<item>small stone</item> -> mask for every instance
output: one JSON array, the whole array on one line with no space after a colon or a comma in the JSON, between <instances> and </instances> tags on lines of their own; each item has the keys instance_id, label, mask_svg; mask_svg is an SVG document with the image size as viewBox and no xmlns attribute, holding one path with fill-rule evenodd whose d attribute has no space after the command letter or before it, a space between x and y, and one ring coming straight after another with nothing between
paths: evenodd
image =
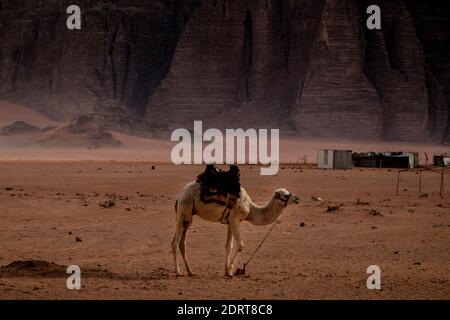
<instances>
[{"instance_id":1,"label":"small stone","mask_svg":"<svg viewBox=\"0 0 450 320\"><path fill-rule=\"evenodd\" d=\"M379 209L372 209L369 211L369 215L370 214L374 216L382 216L382 215Z\"/></svg>"},{"instance_id":2,"label":"small stone","mask_svg":"<svg viewBox=\"0 0 450 320\"><path fill-rule=\"evenodd\" d=\"M99 205L101 207L107 208L111 208L111 207L115 206L115 202L112 200L105 200L107 201L100 202Z\"/></svg>"}]
</instances>

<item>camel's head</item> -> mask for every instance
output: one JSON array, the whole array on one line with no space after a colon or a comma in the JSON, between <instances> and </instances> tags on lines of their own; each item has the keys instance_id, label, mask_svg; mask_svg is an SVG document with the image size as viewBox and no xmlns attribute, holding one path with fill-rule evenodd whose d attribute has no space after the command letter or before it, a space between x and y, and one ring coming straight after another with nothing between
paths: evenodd
<instances>
[{"instance_id":1,"label":"camel's head","mask_svg":"<svg viewBox=\"0 0 450 320\"><path fill-rule=\"evenodd\" d=\"M292 204L299 204L300 200L300 198L296 195L283 188L275 190L275 196L274 194L275 199L277 199L283 202L286 206Z\"/></svg>"}]
</instances>

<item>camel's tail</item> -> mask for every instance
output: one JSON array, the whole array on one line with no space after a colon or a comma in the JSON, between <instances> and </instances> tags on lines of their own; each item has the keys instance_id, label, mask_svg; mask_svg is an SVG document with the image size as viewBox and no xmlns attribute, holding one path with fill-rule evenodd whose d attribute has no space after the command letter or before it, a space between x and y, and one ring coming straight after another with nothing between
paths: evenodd
<instances>
[{"instance_id":1,"label":"camel's tail","mask_svg":"<svg viewBox=\"0 0 450 320\"><path fill-rule=\"evenodd\" d=\"M176 200L175 203L175 212L177 212L178 200Z\"/></svg>"}]
</instances>

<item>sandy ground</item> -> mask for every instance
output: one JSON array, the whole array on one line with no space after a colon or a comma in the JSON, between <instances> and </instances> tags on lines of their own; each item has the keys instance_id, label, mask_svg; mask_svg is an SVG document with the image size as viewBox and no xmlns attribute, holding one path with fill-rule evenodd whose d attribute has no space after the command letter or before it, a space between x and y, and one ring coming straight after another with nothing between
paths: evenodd
<instances>
[{"instance_id":1,"label":"sandy ground","mask_svg":"<svg viewBox=\"0 0 450 320\"><path fill-rule=\"evenodd\" d=\"M256 203L263 204L277 187L285 187L302 198L301 205L288 207L281 222L247 268L247 275L228 279L223 274L226 227L195 218L188 238L188 255L195 274L192 278L176 277L173 270L170 244L174 229L174 197L181 188L201 171L204 167L157 164L155 170L150 170L153 163L143 162L85 161L81 162L3 161L0 165L0 265L5 266L14 261L39 260L56 263L62 269L71 264L79 265L82 272L82 290L66 289L66 275L48 272L47 267L32 271L20 263L16 269L0 268L0 299L167 299L338 299L450 299L450 195L448 187L444 198L439 197L439 175L424 172L422 197L417 190L418 176L411 172L402 177L400 196L395 196L396 171L385 169L356 169L344 171L327 171L284 164L276 177L261 176L257 167L242 166L242 183ZM270 227L256 227L244 222L242 232L246 245L242 258L246 260ZM382 271L382 290L366 289L367 267L373 264L379 265ZM101 208L98 203L111 198L115 194L115 207ZM341 205L341 210L327 212L328 205ZM378 209L381 215L370 215L370 209ZM320 196L324 202L312 200L312 196Z\"/></svg>"}]
</instances>

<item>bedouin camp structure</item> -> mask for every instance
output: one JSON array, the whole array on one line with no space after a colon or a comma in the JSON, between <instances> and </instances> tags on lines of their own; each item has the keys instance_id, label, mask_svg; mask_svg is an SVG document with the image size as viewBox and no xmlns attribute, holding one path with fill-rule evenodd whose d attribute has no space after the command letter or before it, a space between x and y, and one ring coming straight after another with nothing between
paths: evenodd
<instances>
[{"instance_id":1,"label":"bedouin camp structure","mask_svg":"<svg viewBox=\"0 0 450 320\"><path fill-rule=\"evenodd\" d=\"M352 169L352 150L343 150L323 149L319 149L318 152L318 169Z\"/></svg>"},{"instance_id":2,"label":"bedouin camp structure","mask_svg":"<svg viewBox=\"0 0 450 320\"><path fill-rule=\"evenodd\" d=\"M412 169L418 167L419 161L418 153L410 152L369 152L367 153L354 153L352 156L352 162L355 167L365 167L388 168L407 168Z\"/></svg>"},{"instance_id":3,"label":"bedouin camp structure","mask_svg":"<svg viewBox=\"0 0 450 320\"><path fill-rule=\"evenodd\" d=\"M443 154L441 155L434 155L434 161L433 161L435 166L444 167L450 167L450 155L448 154Z\"/></svg>"}]
</instances>

